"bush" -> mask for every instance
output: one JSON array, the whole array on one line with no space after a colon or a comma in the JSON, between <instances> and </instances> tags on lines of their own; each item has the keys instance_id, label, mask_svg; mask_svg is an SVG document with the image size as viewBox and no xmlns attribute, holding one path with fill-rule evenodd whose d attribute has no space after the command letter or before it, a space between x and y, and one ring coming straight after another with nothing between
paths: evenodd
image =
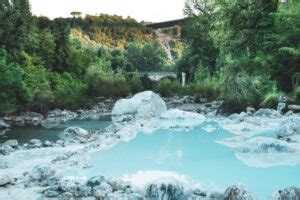
<instances>
[{"instance_id":1,"label":"bush","mask_svg":"<svg viewBox=\"0 0 300 200\"><path fill-rule=\"evenodd\" d=\"M133 74L129 82L131 90L132 93L135 94L144 90L143 84L138 73L136 72L134 73Z\"/></svg>"},{"instance_id":2,"label":"bush","mask_svg":"<svg viewBox=\"0 0 300 200\"><path fill-rule=\"evenodd\" d=\"M259 101L261 93L260 88L261 90L260 77L256 76L249 76L246 72L241 69L241 66L238 60L228 60L225 67L221 71L221 97L224 101L224 105L225 112L239 112L243 110L248 106L256 107L256 105L260 103Z\"/></svg>"},{"instance_id":3,"label":"bush","mask_svg":"<svg viewBox=\"0 0 300 200\"><path fill-rule=\"evenodd\" d=\"M263 94L262 101L260 105L260 106L272 108L276 108L277 104L278 104L278 100L280 96L284 96L284 93L283 93L279 91L278 90L276 86L276 84L274 84L271 90L270 90Z\"/></svg>"},{"instance_id":4,"label":"bush","mask_svg":"<svg viewBox=\"0 0 300 200\"><path fill-rule=\"evenodd\" d=\"M86 73L85 76L85 82L87 83L88 89L88 94L92 96L101 96L118 97L127 96L130 92L130 88L122 71L120 70L116 73L115 73L111 70L110 69L110 62L103 60L101 60L98 64L92 65L88 68Z\"/></svg>"},{"instance_id":5,"label":"bush","mask_svg":"<svg viewBox=\"0 0 300 200\"><path fill-rule=\"evenodd\" d=\"M220 82L218 74L217 74L214 76L212 76L208 70L202 67L200 67L196 70L193 86L194 84L194 92L196 96L206 98L210 100L214 100L220 97Z\"/></svg>"},{"instance_id":6,"label":"bush","mask_svg":"<svg viewBox=\"0 0 300 200\"><path fill-rule=\"evenodd\" d=\"M172 81L166 78L160 81L156 89L156 90L160 95L164 97L168 97L175 94L180 93L181 87L180 83L176 81Z\"/></svg>"},{"instance_id":7,"label":"bush","mask_svg":"<svg viewBox=\"0 0 300 200\"><path fill-rule=\"evenodd\" d=\"M71 74L67 73L59 74L54 72L51 76L53 87L54 85L54 90L53 94L55 98L54 102L55 106L56 107L60 108L64 108L75 109L86 104L87 97L86 96L87 86L82 81L78 79L73 77Z\"/></svg>"}]
</instances>

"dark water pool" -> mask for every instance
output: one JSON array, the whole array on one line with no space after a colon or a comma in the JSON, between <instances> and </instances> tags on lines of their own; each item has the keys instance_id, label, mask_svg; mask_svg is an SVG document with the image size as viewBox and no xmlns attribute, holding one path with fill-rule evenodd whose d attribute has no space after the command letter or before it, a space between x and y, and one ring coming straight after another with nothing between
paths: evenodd
<instances>
[{"instance_id":1,"label":"dark water pool","mask_svg":"<svg viewBox=\"0 0 300 200\"><path fill-rule=\"evenodd\" d=\"M72 126L77 126L87 130L91 130L100 128L104 128L108 126L112 123L110 117L103 117L98 120L75 120L67 122L53 128L47 129L43 127L19 127L13 128L7 132L3 135L0 136L0 143L4 142L10 139L17 139L20 145L28 142L32 139L38 139L42 141L48 140L51 141L55 141L60 139L60 133L65 129Z\"/></svg>"}]
</instances>

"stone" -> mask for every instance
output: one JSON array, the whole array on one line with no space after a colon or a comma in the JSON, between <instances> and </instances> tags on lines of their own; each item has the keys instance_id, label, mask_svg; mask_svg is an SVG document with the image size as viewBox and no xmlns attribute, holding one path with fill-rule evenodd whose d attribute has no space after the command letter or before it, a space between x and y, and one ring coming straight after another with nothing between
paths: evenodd
<instances>
[{"instance_id":1,"label":"stone","mask_svg":"<svg viewBox=\"0 0 300 200\"><path fill-rule=\"evenodd\" d=\"M66 129L65 129L63 133L62 132L62 137L65 141L69 142L73 142L86 143L95 140L96 138L94 134L90 133L84 129L83 129L79 127L70 127Z\"/></svg>"},{"instance_id":2,"label":"stone","mask_svg":"<svg viewBox=\"0 0 300 200\"><path fill-rule=\"evenodd\" d=\"M36 126L40 125L42 120L43 120L43 115L38 113L30 112L26 112L28 113L24 113L18 116L8 116L3 119L8 123L14 126L26 126L24 125L32 126Z\"/></svg>"},{"instance_id":3,"label":"stone","mask_svg":"<svg viewBox=\"0 0 300 200\"><path fill-rule=\"evenodd\" d=\"M253 200L255 199L250 192L246 190L241 186L234 186L236 185L228 187L224 194L224 200Z\"/></svg>"},{"instance_id":4,"label":"stone","mask_svg":"<svg viewBox=\"0 0 300 200\"><path fill-rule=\"evenodd\" d=\"M96 198L105 198L107 195L108 194L113 192L113 189L111 185L105 182L101 182L100 185L94 187L93 189L93 193Z\"/></svg>"},{"instance_id":5,"label":"stone","mask_svg":"<svg viewBox=\"0 0 300 200\"><path fill-rule=\"evenodd\" d=\"M172 179L167 180L161 179L163 180L158 180L150 184L146 187L146 197L152 199L161 199L163 200L168 199L180 199L183 195L184 194L183 185L176 180Z\"/></svg>"},{"instance_id":6,"label":"stone","mask_svg":"<svg viewBox=\"0 0 300 200\"><path fill-rule=\"evenodd\" d=\"M115 116L114 120L118 122L118 116L129 115L127 114L133 115L137 118L147 118L158 117L164 112L168 110L164 101L160 96L156 94L151 91L146 91L137 94L131 98L129 99L122 99L116 102L116 103L112 111L112 115Z\"/></svg>"},{"instance_id":7,"label":"stone","mask_svg":"<svg viewBox=\"0 0 300 200\"><path fill-rule=\"evenodd\" d=\"M299 200L300 198L300 188L292 187L288 187L290 188L286 188L278 191L276 195L276 199L279 200Z\"/></svg>"},{"instance_id":8,"label":"stone","mask_svg":"<svg viewBox=\"0 0 300 200\"><path fill-rule=\"evenodd\" d=\"M57 126L62 123L64 123L68 121L73 120L77 118L77 114L74 112L66 110L61 110L58 109L48 112L46 119L45 118L42 122L41 120L41 125L46 128L51 128Z\"/></svg>"},{"instance_id":9,"label":"stone","mask_svg":"<svg viewBox=\"0 0 300 200\"><path fill-rule=\"evenodd\" d=\"M31 139L30 142L29 147L32 148L41 148L42 146L42 142L40 140L36 139Z\"/></svg>"},{"instance_id":10,"label":"stone","mask_svg":"<svg viewBox=\"0 0 300 200\"><path fill-rule=\"evenodd\" d=\"M300 105L290 105L289 104L288 109L296 112L300 112Z\"/></svg>"},{"instance_id":11,"label":"stone","mask_svg":"<svg viewBox=\"0 0 300 200\"><path fill-rule=\"evenodd\" d=\"M0 145L0 155L7 155L15 151L11 146L6 145L2 145L1 147Z\"/></svg>"},{"instance_id":12,"label":"stone","mask_svg":"<svg viewBox=\"0 0 300 200\"><path fill-rule=\"evenodd\" d=\"M251 107L247 107L246 110L247 114L253 114L256 110L255 109Z\"/></svg>"},{"instance_id":13,"label":"stone","mask_svg":"<svg viewBox=\"0 0 300 200\"><path fill-rule=\"evenodd\" d=\"M6 129L10 128L10 125L9 125L3 121L1 119L0 121L0 129Z\"/></svg>"},{"instance_id":14,"label":"stone","mask_svg":"<svg viewBox=\"0 0 300 200\"><path fill-rule=\"evenodd\" d=\"M107 183L111 185L113 189L113 191L122 190L123 188L123 183L124 185L123 181L117 178L111 178L107 180Z\"/></svg>"},{"instance_id":15,"label":"stone","mask_svg":"<svg viewBox=\"0 0 300 200\"><path fill-rule=\"evenodd\" d=\"M13 148L17 148L18 146L18 141L14 139L15 140L9 140L4 143L4 145L7 145L12 147Z\"/></svg>"},{"instance_id":16,"label":"stone","mask_svg":"<svg viewBox=\"0 0 300 200\"><path fill-rule=\"evenodd\" d=\"M48 141L45 141L43 146L47 147L51 147L55 145L51 142L47 140Z\"/></svg>"},{"instance_id":17,"label":"stone","mask_svg":"<svg viewBox=\"0 0 300 200\"><path fill-rule=\"evenodd\" d=\"M12 184L13 182L13 181L9 176L5 175L0 175L0 187L3 187L9 184Z\"/></svg>"},{"instance_id":18,"label":"stone","mask_svg":"<svg viewBox=\"0 0 300 200\"><path fill-rule=\"evenodd\" d=\"M203 191L200 189L195 189L193 192L194 194L198 196L205 197L207 196L207 192Z\"/></svg>"},{"instance_id":19,"label":"stone","mask_svg":"<svg viewBox=\"0 0 300 200\"><path fill-rule=\"evenodd\" d=\"M58 140L57 139L56 144L63 147L65 144L66 143L62 140Z\"/></svg>"},{"instance_id":20,"label":"stone","mask_svg":"<svg viewBox=\"0 0 300 200\"><path fill-rule=\"evenodd\" d=\"M63 192L64 193L68 193L72 194L73 197L86 197L90 196L92 192L91 187L90 187L86 185L81 184L77 182L75 182L68 180L64 180L59 183L58 190Z\"/></svg>"},{"instance_id":21,"label":"stone","mask_svg":"<svg viewBox=\"0 0 300 200\"><path fill-rule=\"evenodd\" d=\"M280 139L288 140L292 138L293 136L300 135L300 118L290 118L283 120L279 125L279 126L276 130L277 137Z\"/></svg>"},{"instance_id":22,"label":"stone","mask_svg":"<svg viewBox=\"0 0 300 200\"><path fill-rule=\"evenodd\" d=\"M43 187L52 185L56 184L59 180L59 179L56 175L56 174L55 170L51 169L50 167L41 165L37 165L29 172L24 174L24 178L25 186L34 185L38 185Z\"/></svg>"},{"instance_id":23,"label":"stone","mask_svg":"<svg viewBox=\"0 0 300 200\"><path fill-rule=\"evenodd\" d=\"M105 180L104 176L96 176L91 178L87 181L86 185L92 188L99 185L103 182L105 181Z\"/></svg>"},{"instance_id":24,"label":"stone","mask_svg":"<svg viewBox=\"0 0 300 200\"><path fill-rule=\"evenodd\" d=\"M276 118L281 116L281 113L278 111L271 109L260 109L254 113L254 116L259 117L267 117Z\"/></svg>"}]
</instances>

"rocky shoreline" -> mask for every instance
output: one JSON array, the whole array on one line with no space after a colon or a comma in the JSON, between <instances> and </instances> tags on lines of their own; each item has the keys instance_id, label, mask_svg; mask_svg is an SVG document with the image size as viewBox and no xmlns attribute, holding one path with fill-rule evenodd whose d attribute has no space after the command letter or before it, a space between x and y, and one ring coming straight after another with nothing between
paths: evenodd
<instances>
[{"instance_id":1,"label":"rocky shoreline","mask_svg":"<svg viewBox=\"0 0 300 200\"><path fill-rule=\"evenodd\" d=\"M107 178L103 176L95 176L90 178L85 181L81 181L66 179L50 167L48 166L41 166L37 165L30 172L24 172L22 178L16 178L5 175L0 175L0 192L3 190L15 187L22 188L25 190L34 187L38 187L40 188L38 193L41 195L40 199L46 198L63 199L90 199L88 198L115 200L119 199L130 200L141 200L145 199L150 200L166 200L170 199L177 200L189 200L187 199L196 200L206 199L213 200L252 200L256 199L254 195L242 186L238 185L229 186L224 192L220 192L206 191L199 188L185 188L181 183L176 180L171 179L167 180L162 179L148 184L141 190L136 188L129 183L116 178ZM296 200L300 198L300 188L293 187L289 187L278 190L272 194L273 199L282 200Z\"/></svg>"},{"instance_id":2,"label":"rocky shoreline","mask_svg":"<svg viewBox=\"0 0 300 200\"><path fill-rule=\"evenodd\" d=\"M19 145L17 140L9 140L0 145L0 159L4 158L9 155L16 152L42 150L59 148L64 151L49 161L49 165L38 165L18 176L12 176L8 174L0 174L0 192L17 189L22 190L27 190L30 188L38 188L37 192L41 199L45 198L64 199L80 198L111 199L147 199L151 200L158 199L189 199L244 200L257 199L250 192L241 186L234 185L227 188L225 192L207 191L196 188L186 188L178 180L159 180L153 183L149 183L144 189L137 189L129 183L113 178L106 178L102 176L96 176L84 181L80 180L73 180L63 176L53 169L63 163L70 165L79 165L81 160L80 154L84 154L92 149L105 149L117 144L121 141L126 141L134 138L138 131L145 127L145 123L153 123L148 119L145 121L136 121L135 116L127 116L120 121L106 128L92 131L87 131L78 127L71 127L66 129L62 134L62 139L55 142L43 141L33 139L27 144ZM193 125L188 121L196 119L202 121L202 116L195 113L201 113L208 118L212 118L218 121L218 123L225 125L232 131L250 132L253 126L261 126L269 121L280 119L280 128L276 132L278 139L270 142L282 141L282 145L297 144L300 142L299 138L300 132L300 119L291 112L283 114L279 111L268 109L261 109L256 112L254 108L249 108L244 112L226 117L218 116L217 114L223 102L197 103L195 99L191 97L180 98L174 97L168 99L164 99L168 108L177 108L162 116L160 120L168 119L167 120L186 118L188 123L174 126L172 123L168 125L158 126L155 128L175 129L182 128L186 129ZM5 130L13 126L37 126L52 127L70 120L79 119L97 119L101 116L111 114L115 102L107 99L106 103L99 103L90 110L79 110L75 112L59 110L50 111L45 117L36 113L27 113L21 116L4 118L5 122L0 121L0 126ZM300 199L300 188L292 187L274 191L273 198L279 200L287 199L288 200ZM265 143L258 147L267 152L271 149L277 148L279 146ZM11 167L6 161L0 163L0 169L7 170ZM230 124L243 124L243 129L239 130ZM258 124L258 119L265 119L262 124ZM76 146L77 150L67 150L68 147L72 148ZM87 167L89 166L81 162L81 167ZM155 110L148 110L148 113L154 112ZM152 121L156 124L159 121ZM124 129L125 126L130 128ZM247 138L244 142L248 142ZM149 106L144 107L149 109ZM184 111L191 111L192 113Z\"/></svg>"}]
</instances>

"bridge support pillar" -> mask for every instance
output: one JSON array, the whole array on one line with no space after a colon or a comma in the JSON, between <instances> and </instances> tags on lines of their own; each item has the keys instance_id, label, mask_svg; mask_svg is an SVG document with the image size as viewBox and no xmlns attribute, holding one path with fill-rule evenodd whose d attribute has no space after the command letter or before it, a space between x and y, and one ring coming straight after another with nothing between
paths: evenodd
<instances>
[{"instance_id":1,"label":"bridge support pillar","mask_svg":"<svg viewBox=\"0 0 300 200\"><path fill-rule=\"evenodd\" d=\"M186 73L184 72L182 72L182 87L185 87L186 81Z\"/></svg>"}]
</instances>

